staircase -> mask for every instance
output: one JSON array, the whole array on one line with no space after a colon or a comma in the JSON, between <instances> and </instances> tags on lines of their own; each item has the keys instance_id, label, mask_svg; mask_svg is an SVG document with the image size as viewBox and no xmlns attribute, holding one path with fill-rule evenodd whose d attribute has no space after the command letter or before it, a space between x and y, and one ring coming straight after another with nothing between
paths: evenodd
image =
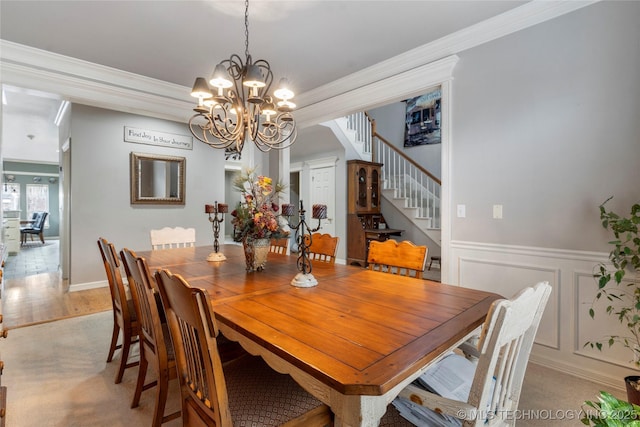
<instances>
[{"instance_id":1,"label":"staircase","mask_svg":"<svg viewBox=\"0 0 640 427\"><path fill-rule=\"evenodd\" d=\"M366 113L356 113L349 116L330 121L322 124L331 129L347 151L347 158L355 158L382 163L382 194L385 199L392 204L419 229L435 242L440 243L441 211L440 207L441 197L441 181L408 157L376 132L375 123Z\"/></svg>"}]
</instances>

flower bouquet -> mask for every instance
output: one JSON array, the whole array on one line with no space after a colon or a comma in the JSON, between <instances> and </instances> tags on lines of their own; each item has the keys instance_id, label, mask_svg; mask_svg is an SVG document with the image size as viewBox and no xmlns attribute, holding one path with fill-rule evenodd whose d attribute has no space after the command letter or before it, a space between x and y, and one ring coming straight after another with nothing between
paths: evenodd
<instances>
[{"instance_id":1,"label":"flower bouquet","mask_svg":"<svg viewBox=\"0 0 640 427\"><path fill-rule=\"evenodd\" d=\"M233 187L242 194L242 200L231 213L234 230L233 239L238 242L243 242L247 259L247 269L251 271L263 269L266 262L266 255L269 249L270 239L283 237L288 235L280 221L278 200L285 187L282 183L274 183L271 178L256 174L256 169L252 168L238 173L233 182ZM258 250L259 259L256 259L256 250Z\"/></svg>"}]
</instances>

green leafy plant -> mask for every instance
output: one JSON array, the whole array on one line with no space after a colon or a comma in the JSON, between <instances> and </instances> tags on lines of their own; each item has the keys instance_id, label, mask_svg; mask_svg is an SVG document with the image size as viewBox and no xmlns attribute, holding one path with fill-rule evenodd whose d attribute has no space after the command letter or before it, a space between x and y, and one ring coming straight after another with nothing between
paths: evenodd
<instances>
[{"instance_id":1,"label":"green leafy plant","mask_svg":"<svg viewBox=\"0 0 640 427\"><path fill-rule=\"evenodd\" d=\"M582 410L581 422L586 425L591 425L597 427L640 427L640 406L635 405L619 399L607 392L601 391L597 402L591 401L585 401Z\"/></svg>"},{"instance_id":2,"label":"green leafy plant","mask_svg":"<svg viewBox=\"0 0 640 427\"><path fill-rule=\"evenodd\" d=\"M638 280L640 275L640 237L638 233L640 222L640 204L636 203L632 206L630 216L624 217L606 209L605 205L611 198L600 204L600 217L604 228L612 231L616 239L609 242L614 247L609 254L610 266L603 263L597 264L594 276L597 280L598 290L593 304L589 311L590 317L595 318L594 304L604 297L609 301L605 314L615 316L628 329L628 335L611 335L606 340L609 347L617 342L632 351L635 365L640 369L640 284ZM589 341L584 345L602 350L604 342L596 341ZM635 274L635 278L624 280L630 272Z\"/></svg>"}]
</instances>

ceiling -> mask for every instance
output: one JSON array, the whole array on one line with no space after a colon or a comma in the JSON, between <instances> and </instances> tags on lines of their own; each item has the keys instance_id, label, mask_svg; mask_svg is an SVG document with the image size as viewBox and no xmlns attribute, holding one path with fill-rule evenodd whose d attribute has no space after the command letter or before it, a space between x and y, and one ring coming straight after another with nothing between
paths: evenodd
<instances>
[{"instance_id":1,"label":"ceiling","mask_svg":"<svg viewBox=\"0 0 640 427\"><path fill-rule=\"evenodd\" d=\"M0 39L169 82L190 88L196 76L207 76L216 64L234 53L244 56L244 1L43 1L1 0L0 5ZM254 60L265 59L269 61L276 78L288 76L295 93L304 93L522 5L527 1L417 1L329 1L325 0L267 1L252 0L249 9L249 52ZM4 159L27 160L57 163L57 128L53 122L61 102L60 96L4 85L2 149Z\"/></svg>"}]
</instances>

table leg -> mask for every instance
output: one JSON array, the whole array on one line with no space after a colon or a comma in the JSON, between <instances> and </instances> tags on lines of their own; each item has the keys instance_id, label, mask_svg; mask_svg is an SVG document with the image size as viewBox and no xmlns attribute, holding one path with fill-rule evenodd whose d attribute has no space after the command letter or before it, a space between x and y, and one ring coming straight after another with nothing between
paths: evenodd
<instances>
[{"instance_id":1,"label":"table leg","mask_svg":"<svg viewBox=\"0 0 640 427\"><path fill-rule=\"evenodd\" d=\"M387 409L387 398L383 396L365 396L343 395L333 391L331 398L331 408L335 416L334 427L378 427L381 418L385 413Z\"/></svg>"}]
</instances>

